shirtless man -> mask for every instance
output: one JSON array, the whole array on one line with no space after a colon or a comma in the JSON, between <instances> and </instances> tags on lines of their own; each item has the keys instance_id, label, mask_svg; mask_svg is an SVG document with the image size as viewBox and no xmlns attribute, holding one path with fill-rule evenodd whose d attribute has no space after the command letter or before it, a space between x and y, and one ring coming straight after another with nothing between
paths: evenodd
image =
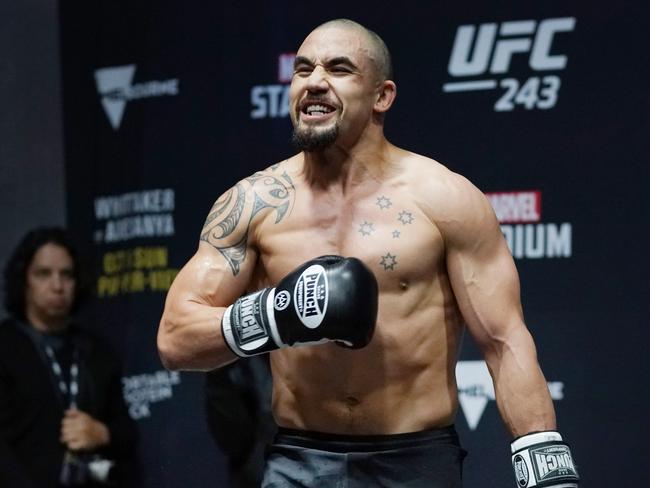
<instances>
[{"instance_id":1,"label":"shirtless man","mask_svg":"<svg viewBox=\"0 0 650 488\"><path fill-rule=\"evenodd\" d=\"M169 291L158 334L158 347L165 365L171 369L211 370L245 356L270 351L273 379L273 410L280 432L270 451L263 486L397 486L460 487L463 452L453 427L458 400L454 369L464 324L482 350L493 378L499 410L513 438L513 465L519 486L576 487L578 481L568 449L557 432L552 401L536 358L535 345L523 321L516 268L486 197L467 180L434 161L391 145L383 134L383 121L397 94L387 48L376 34L350 20L335 20L322 25L309 34L298 51L290 91L290 113L294 128L294 142L301 153L240 181L217 200L204 225L197 253L182 269ZM316 322L310 322L304 307L304 288L312 277L318 282ZM533 464L536 448L550 467L541 474ZM378 284L378 309L375 322L374 281Z\"/></svg>"}]
</instances>

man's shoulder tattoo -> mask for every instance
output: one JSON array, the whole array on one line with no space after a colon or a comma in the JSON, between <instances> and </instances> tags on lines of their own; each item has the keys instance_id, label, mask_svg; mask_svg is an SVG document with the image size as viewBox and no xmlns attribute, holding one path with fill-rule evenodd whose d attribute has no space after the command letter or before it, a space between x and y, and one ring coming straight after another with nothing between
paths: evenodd
<instances>
[{"instance_id":1,"label":"man's shoulder tattoo","mask_svg":"<svg viewBox=\"0 0 650 488\"><path fill-rule=\"evenodd\" d=\"M241 263L245 260L250 226L254 217L264 210L275 211L275 224L279 223L286 215L290 213L294 203L296 190L290 175L285 171L279 173L279 165L275 165L270 168L256 173L242 180L222 195L213 205L203 226L200 239L208 243L220 252L227 261L234 275L239 274Z\"/></svg>"}]
</instances>

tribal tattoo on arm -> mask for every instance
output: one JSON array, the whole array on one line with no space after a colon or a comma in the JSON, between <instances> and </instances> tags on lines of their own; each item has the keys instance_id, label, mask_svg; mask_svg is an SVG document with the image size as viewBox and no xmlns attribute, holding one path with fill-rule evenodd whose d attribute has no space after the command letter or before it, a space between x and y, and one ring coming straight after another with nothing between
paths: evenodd
<instances>
[{"instance_id":1,"label":"tribal tattoo on arm","mask_svg":"<svg viewBox=\"0 0 650 488\"><path fill-rule=\"evenodd\" d=\"M220 252L226 260L235 276L239 273L241 264L245 261L250 226L253 219L257 214L267 209L276 213L275 224L279 223L292 209L295 199L295 188L289 175L285 171L280 175L271 174L277 170L278 165L274 165L268 170L258 172L249 177L242 180L222 195L214 204L209 213L202 230L200 239L208 243Z\"/></svg>"}]
</instances>

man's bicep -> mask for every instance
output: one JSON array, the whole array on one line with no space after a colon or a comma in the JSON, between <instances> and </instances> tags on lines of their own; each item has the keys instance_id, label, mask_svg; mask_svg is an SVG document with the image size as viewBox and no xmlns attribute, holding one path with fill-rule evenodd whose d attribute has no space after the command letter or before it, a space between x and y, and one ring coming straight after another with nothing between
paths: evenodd
<instances>
[{"instance_id":1,"label":"man's bicep","mask_svg":"<svg viewBox=\"0 0 650 488\"><path fill-rule=\"evenodd\" d=\"M477 217L467 219L468 224L456 229L454 234L447 242L447 267L453 291L463 317L471 333L481 346L487 346L493 341L501 341L511 328L523 325L523 319L520 300L520 290L518 274L513 260L497 221L487 203L482 203Z\"/></svg>"},{"instance_id":2,"label":"man's bicep","mask_svg":"<svg viewBox=\"0 0 650 488\"><path fill-rule=\"evenodd\" d=\"M245 292L249 285L257 257L257 253L252 249L247 249L245 258L239 261L237 273L233 272L232 265L223 254L206 242L200 240L197 252L185 265L180 271L174 281L168 293L165 310L167 312L189 313L198 312L203 306L214 307L226 307L231 304Z\"/></svg>"},{"instance_id":3,"label":"man's bicep","mask_svg":"<svg viewBox=\"0 0 650 488\"><path fill-rule=\"evenodd\" d=\"M246 289L254 270L257 254L251 242L251 224L252 202L249 185L243 180L228 190L217 199L208 213L201 232L197 251L181 270L175 280L168 296L172 303L178 305L197 303L217 307L227 306L240 296Z\"/></svg>"},{"instance_id":4,"label":"man's bicep","mask_svg":"<svg viewBox=\"0 0 650 488\"><path fill-rule=\"evenodd\" d=\"M240 275L243 266L254 263L251 254L255 247L256 234L254 230L255 225L270 214L277 224L290 213L295 200L295 189L291 178L284 169L276 165L254 174L240 181L218 198L209 212L199 238L220 253L234 276Z\"/></svg>"},{"instance_id":5,"label":"man's bicep","mask_svg":"<svg viewBox=\"0 0 650 488\"><path fill-rule=\"evenodd\" d=\"M237 261L237 270L233 269L234 265L232 259L208 243L202 240L199 244L198 251L183 271L187 271L191 275L192 285L200 301L214 307L224 307L230 305L246 291L250 284L258 254L255 249L247 246L243 250L243 257Z\"/></svg>"}]
</instances>

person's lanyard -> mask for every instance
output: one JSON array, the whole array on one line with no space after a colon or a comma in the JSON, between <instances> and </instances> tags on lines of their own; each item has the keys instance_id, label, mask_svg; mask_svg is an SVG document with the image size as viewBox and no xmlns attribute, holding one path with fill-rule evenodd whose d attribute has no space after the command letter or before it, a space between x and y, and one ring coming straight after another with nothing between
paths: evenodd
<instances>
[{"instance_id":1,"label":"person's lanyard","mask_svg":"<svg viewBox=\"0 0 650 488\"><path fill-rule=\"evenodd\" d=\"M48 344L43 345L48 358L60 392L65 405L66 396L69 400L69 408L77 408L78 384L79 369L78 362L78 350L75 348L73 352L73 359L70 367L69 376L69 386L64 379L62 369L56 357L53 348Z\"/></svg>"}]
</instances>

